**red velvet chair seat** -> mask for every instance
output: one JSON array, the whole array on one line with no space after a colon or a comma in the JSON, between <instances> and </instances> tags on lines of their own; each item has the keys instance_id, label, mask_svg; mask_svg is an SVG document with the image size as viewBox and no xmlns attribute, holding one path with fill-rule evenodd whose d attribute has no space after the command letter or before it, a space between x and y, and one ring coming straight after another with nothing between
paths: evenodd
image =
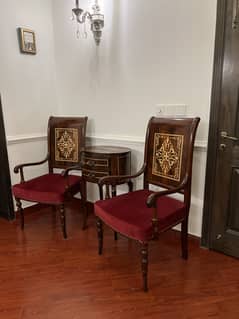
<instances>
[{"instance_id":1,"label":"red velvet chair seat","mask_svg":"<svg viewBox=\"0 0 239 319\"><path fill-rule=\"evenodd\" d=\"M151 239L153 233L152 230L152 225L153 209L147 207L146 202L148 196L154 192L147 190L139 190L108 199L95 202L95 214L106 224L118 232L131 238L141 241L147 241ZM174 224L178 223L185 217L186 211L184 203L168 196L165 196L158 199L157 211L159 220L159 231L163 231Z\"/></svg>"},{"instance_id":2,"label":"red velvet chair seat","mask_svg":"<svg viewBox=\"0 0 239 319\"><path fill-rule=\"evenodd\" d=\"M68 190L72 193L70 194L75 194L79 191L82 180L80 176L70 175L66 178L65 178L59 174L48 174L41 176L22 183L17 184L13 186L13 193L16 198L20 198L24 200L49 204L60 204L64 202L66 193L66 185L70 186Z\"/></svg>"}]
</instances>

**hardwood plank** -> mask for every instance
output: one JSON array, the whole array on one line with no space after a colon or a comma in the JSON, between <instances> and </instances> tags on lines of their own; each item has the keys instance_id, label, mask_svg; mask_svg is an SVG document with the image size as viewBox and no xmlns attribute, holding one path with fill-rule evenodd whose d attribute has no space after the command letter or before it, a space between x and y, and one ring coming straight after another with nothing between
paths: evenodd
<instances>
[{"instance_id":1,"label":"hardwood plank","mask_svg":"<svg viewBox=\"0 0 239 319\"><path fill-rule=\"evenodd\" d=\"M21 231L18 220L10 223L0 219L0 318L17 319L56 319L118 319L145 318L176 319L226 318L234 319L239 318L238 302L239 296L238 260L215 252L204 250L199 247L199 240L195 238L190 238L189 245L189 261L180 258L180 242L179 233L173 231L163 234L158 242L151 243L149 251L149 293L142 292L139 252L139 248L136 243L121 237L115 243L114 234L106 227L103 256L97 256L97 238L94 219L92 214L89 218L89 226L85 231L81 231L82 219L79 209L79 203L76 199L67 209L67 220L69 239L63 240L58 216L48 207L38 207L38 211L26 214L26 227L24 232Z\"/></svg>"}]
</instances>

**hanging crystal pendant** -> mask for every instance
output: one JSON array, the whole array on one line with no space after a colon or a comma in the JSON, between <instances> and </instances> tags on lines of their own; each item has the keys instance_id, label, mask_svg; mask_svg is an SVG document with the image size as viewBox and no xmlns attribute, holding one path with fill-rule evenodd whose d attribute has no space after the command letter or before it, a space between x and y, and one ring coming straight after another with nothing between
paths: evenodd
<instances>
[{"instance_id":1,"label":"hanging crystal pendant","mask_svg":"<svg viewBox=\"0 0 239 319\"><path fill-rule=\"evenodd\" d=\"M76 33L77 39L80 39L80 35L79 24L77 24L77 29Z\"/></svg>"},{"instance_id":2,"label":"hanging crystal pendant","mask_svg":"<svg viewBox=\"0 0 239 319\"><path fill-rule=\"evenodd\" d=\"M86 30L86 23L84 23L84 29L83 36L86 40L88 36L88 34Z\"/></svg>"}]
</instances>

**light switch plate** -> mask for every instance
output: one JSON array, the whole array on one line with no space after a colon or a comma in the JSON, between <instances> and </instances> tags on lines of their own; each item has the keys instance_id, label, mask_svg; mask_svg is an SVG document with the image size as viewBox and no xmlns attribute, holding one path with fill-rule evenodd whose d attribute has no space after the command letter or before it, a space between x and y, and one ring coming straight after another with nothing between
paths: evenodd
<instances>
[{"instance_id":1,"label":"light switch plate","mask_svg":"<svg viewBox=\"0 0 239 319\"><path fill-rule=\"evenodd\" d=\"M188 106L185 104L156 104L156 116L161 117L186 117L188 113Z\"/></svg>"}]
</instances>

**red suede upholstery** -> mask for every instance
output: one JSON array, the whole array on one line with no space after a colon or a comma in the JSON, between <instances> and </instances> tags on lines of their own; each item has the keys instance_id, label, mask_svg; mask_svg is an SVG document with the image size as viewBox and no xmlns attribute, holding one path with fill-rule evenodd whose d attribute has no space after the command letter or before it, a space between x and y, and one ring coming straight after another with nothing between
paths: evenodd
<instances>
[{"instance_id":1,"label":"red suede upholstery","mask_svg":"<svg viewBox=\"0 0 239 319\"><path fill-rule=\"evenodd\" d=\"M131 238L141 241L146 241L152 238L152 225L153 209L147 207L146 202L148 196L154 192L146 190L140 190L138 191L132 192L125 194L106 200L97 201L94 206L95 208L95 213L99 218L116 231ZM183 202L177 200L167 196L159 198L157 208L159 223L159 232L181 221L185 216L185 206Z\"/></svg>"},{"instance_id":2,"label":"red suede upholstery","mask_svg":"<svg viewBox=\"0 0 239 319\"><path fill-rule=\"evenodd\" d=\"M66 179L59 174L47 174L42 176L32 179L23 183L17 184L13 186L13 193L15 197L29 201L36 202L54 204L60 204L64 202L66 193L66 186L69 185L69 190L71 194L75 194L80 191L81 178L80 176L70 175Z\"/></svg>"}]
</instances>

